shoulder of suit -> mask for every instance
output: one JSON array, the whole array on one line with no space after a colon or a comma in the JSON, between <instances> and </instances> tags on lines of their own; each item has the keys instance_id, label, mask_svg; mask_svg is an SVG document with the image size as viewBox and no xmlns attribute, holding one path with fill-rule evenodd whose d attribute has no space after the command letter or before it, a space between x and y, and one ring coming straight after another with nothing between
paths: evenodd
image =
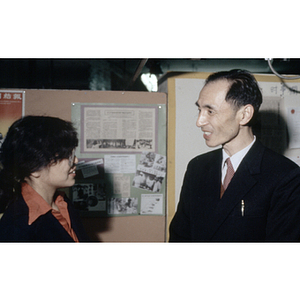
<instances>
[{"instance_id":1,"label":"shoulder of suit","mask_svg":"<svg viewBox=\"0 0 300 300\"><path fill-rule=\"evenodd\" d=\"M218 149L201 154L197 156L190 160L189 164L206 163L210 163L213 161L215 161L222 158L222 149L220 148Z\"/></svg>"},{"instance_id":2,"label":"shoulder of suit","mask_svg":"<svg viewBox=\"0 0 300 300\"><path fill-rule=\"evenodd\" d=\"M300 167L294 162L285 156L281 154L276 152L269 148L264 146L261 142L256 142L253 147L253 151L252 148L249 156L248 155L248 160L251 165L256 165L252 163L256 159L261 162L261 165L263 169L272 170L272 172L281 173L286 173L294 169L296 169Z\"/></svg>"},{"instance_id":3,"label":"shoulder of suit","mask_svg":"<svg viewBox=\"0 0 300 300\"><path fill-rule=\"evenodd\" d=\"M272 150L266 147L264 155L267 160L273 165L277 164L278 167L281 168L287 167L292 169L300 167L296 164L296 163L287 157Z\"/></svg>"}]
</instances>

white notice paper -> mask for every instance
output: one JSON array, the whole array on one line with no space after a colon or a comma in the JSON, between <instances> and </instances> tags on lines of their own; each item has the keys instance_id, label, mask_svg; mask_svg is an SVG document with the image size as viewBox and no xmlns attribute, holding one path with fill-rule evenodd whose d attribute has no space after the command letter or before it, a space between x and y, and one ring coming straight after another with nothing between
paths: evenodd
<instances>
[{"instance_id":1,"label":"white notice paper","mask_svg":"<svg viewBox=\"0 0 300 300\"><path fill-rule=\"evenodd\" d=\"M287 108L287 121L289 133L289 148L300 148L300 108L298 107L291 107Z\"/></svg>"},{"instance_id":2,"label":"white notice paper","mask_svg":"<svg viewBox=\"0 0 300 300\"><path fill-rule=\"evenodd\" d=\"M105 173L135 173L136 171L136 160L135 155L105 155L104 158L104 165Z\"/></svg>"},{"instance_id":3,"label":"white notice paper","mask_svg":"<svg viewBox=\"0 0 300 300\"><path fill-rule=\"evenodd\" d=\"M162 214L163 212L163 195L161 194L142 194L141 197L141 214Z\"/></svg>"}]
</instances>

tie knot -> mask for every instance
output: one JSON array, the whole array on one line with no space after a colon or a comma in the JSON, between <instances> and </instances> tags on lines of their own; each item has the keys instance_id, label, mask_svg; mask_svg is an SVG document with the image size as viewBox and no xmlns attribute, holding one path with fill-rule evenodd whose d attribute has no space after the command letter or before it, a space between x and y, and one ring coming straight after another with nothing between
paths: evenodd
<instances>
[{"instance_id":1,"label":"tie knot","mask_svg":"<svg viewBox=\"0 0 300 300\"><path fill-rule=\"evenodd\" d=\"M226 163L228 168L232 168L233 169L232 163L231 162L230 157L228 157L225 162Z\"/></svg>"}]
</instances>

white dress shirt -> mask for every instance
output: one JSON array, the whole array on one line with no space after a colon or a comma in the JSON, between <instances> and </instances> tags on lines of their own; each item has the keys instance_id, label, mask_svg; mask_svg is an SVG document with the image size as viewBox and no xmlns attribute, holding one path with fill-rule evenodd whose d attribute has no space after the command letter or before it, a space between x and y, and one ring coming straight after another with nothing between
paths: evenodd
<instances>
[{"instance_id":1,"label":"white dress shirt","mask_svg":"<svg viewBox=\"0 0 300 300\"><path fill-rule=\"evenodd\" d=\"M225 162L229 156L234 170L236 172L237 169L242 160L247 153L250 149L256 140L256 136L254 136L254 138L252 142L246 147L233 155L231 157L222 149L223 156L222 165L222 183L223 183L226 173L227 169L227 165Z\"/></svg>"}]
</instances>

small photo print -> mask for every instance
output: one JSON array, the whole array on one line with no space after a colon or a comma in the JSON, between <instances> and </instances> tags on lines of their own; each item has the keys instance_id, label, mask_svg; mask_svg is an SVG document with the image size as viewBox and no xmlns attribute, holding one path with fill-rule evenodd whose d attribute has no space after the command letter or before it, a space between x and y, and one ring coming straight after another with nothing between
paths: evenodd
<instances>
[{"instance_id":1,"label":"small photo print","mask_svg":"<svg viewBox=\"0 0 300 300\"><path fill-rule=\"evenodd\" d=\"M124 214L127 215L134 215L138 214L138 200L139 199L130 197L131 198L111 198L109 202L109 206L108 213L112 215Z\"/></svg>"},{"instance_id":2,"label":"small photo print","mask_svg":"<svg viewBox=\"0 0 300 300\"><path fill-rule=\"evenodd\" d=\"M87 211L106 211L106 203L105 184L97 183L99 184L89 183L81 183L79 184L75 184L72 188L72 198L73 204L76 209Z\"/></svg>"},{"instance_id":3,"label":"small photo print","mask_svg":"<svg viewBox=\"0 0 300 300\"><path fill-rule=\"evenodd\" d=\"M133 187L142 189L147 190L153 192L160 192L162 185L164 179L166 174L166 156L165 156L151 152L142 152L140 159L132 184Z\"/></svg>"}]
</instances>

